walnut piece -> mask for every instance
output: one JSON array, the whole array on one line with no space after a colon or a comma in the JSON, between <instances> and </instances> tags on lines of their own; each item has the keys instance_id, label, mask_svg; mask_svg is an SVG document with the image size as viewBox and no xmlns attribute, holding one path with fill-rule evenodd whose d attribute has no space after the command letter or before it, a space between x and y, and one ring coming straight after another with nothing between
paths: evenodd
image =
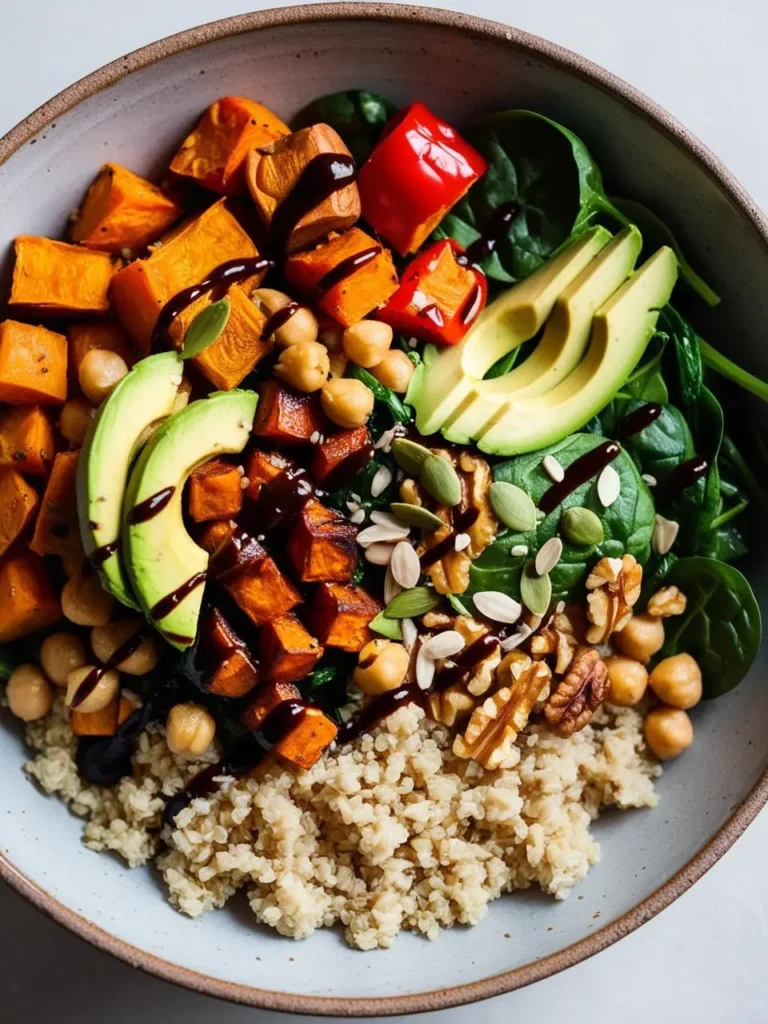
<instances>
[{"instance_id":1,"label":"walnut piece","mask_svg":"<svg viewBox=\"0 0 768 1024\"><path fill-rule=\"evenodd\" d=\"M586 638L589 643L598 644L607 642L611 635L622 630L632 616L632 608L639 598L642 582L642 568L632 555L626 554L621 559L605 557L594 566L586 580L587 596L587 618L591 624L587 631Z\"/></svg>"},{"instance_id":2,"label":"walnut piece","mask_svg":"<svg viewBox=\"0 0 768 1024\"><path fill-rule=\"evenodd\" d=\"M687 597L675 586L668 586L660 590L648 600L647 610L648 614L660 618L664 618L684 614L687 604Z\"/></svg>"},{"instance_id":3,"label":"walnut piece","mask_svg":"<svg viewBox=\"0 0 768 1024\"><path fill-rule=\"evenodd\" d=\"M540 659L550 656L555 656L554 674L563 675L569 668L573 660L578 644L576 638L570 633L556 627L557 615L552 623L531 637L530 644L530 650L533 658Z\"/></svg>"},{"instance_id":4,"label":"walnut piece","mask_svg":"<svg viewBox=\"0 0 768 1024\"><path fill-rule=\"evenodd\" d=\"M510 755L517 736L525 728L532 710L550 681L551 673L545 662L534 662L530 662L509 687L504 687L488 698L472 714L464 734L455 736L453 747L454 752L459 758L475 760L488 770L493 770L503 766Z\"/></svg>"},{"instance_id":5,"label":"walnut piece","mask_svg":"<svg viewBox=\"0 0 768 1024\"><path fill-rule=\"evenodd\" d=\"M607 695L609 684L607 668L595 648L581 647L577 651L570 670L550 696L544 708L545 719L556 734L566 739L587 725L597 708Z\"/></svg>"},{"instance_id":6,"label":"walnut piece","mask_svg":"<svg viewBox=\"0 0 768 1024\"><path fill-rule=\"evenodd\" d=\"M474 663L468 671L454 684L429 696L429 712L435 720L449 727L454 725L458 719L464 717L475 708L478 698L485 694L497 681L497 668L502 658L500 644L489 647L488 653L482 658ZM465 650L469 648L478 640L489 632L484 625L467 616L455 616L451 627L461 634L465 641ZM438 662L438 677L441 671L450 671L451 659Z\"/></svg>"}]
</instances>

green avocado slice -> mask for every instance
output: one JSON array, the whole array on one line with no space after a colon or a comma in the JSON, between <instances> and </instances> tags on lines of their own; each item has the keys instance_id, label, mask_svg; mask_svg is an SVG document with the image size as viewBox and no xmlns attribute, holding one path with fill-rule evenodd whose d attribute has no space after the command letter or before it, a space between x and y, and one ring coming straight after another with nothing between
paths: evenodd
<instances>
[{"instance_id":1,"label":"green avocado slice","mask_svg":"<svg viewBox=\"0 0 768 1024\"><path fill-rule=\"evenodd\" d=\"M150 429L173 413L184 364L176 353L165 352L140 360L118 384L102 404L93 420L83 444L78 464L76 485L80 533L86 556L96 562L103 585L123 604L132 608L139 608L130 590L119 547L119 539L123 501L130 466Z\"/></svg>"},{"instance_id":2,"label":"green avocado slice","mask_svg":"<svg viewBox=\"0 0 768 1024\"><path fill-rule=\"evenodd\" d=\"M133 589L146 616L171 644L183 650L194 641L202 600L209 555L192 540L185 527L182 512L182 491L187 478L195 468L216 455L241 452L250 437L258 396L254 391L233 390L228 392L217 392L193 403L168 419L157 431L142 451L130 476L123 509L123 551ZM163 602L169 610L160 612L158 602ZM144 509L144 515L137 515L138 506Z\"/></svg>"},{"instance_id":3,"label":"green avocado slice","mask_svg":"<svg viewBox=\"0 0 768 1024\"><path fill-rule=\"evenodd\" d=\"M440 350L428 346L424 361L413 377L405 400L416 409L416 426L426 436L441 429L449 418L454 418L474 398L473 387L499 359L535 335L548 318L559 295L611 239L611 233L602 227L595 227L578 236L570 245L527 278L511 288L487 307L464 339L456 345Z\"/></svg>"}]
</instances>

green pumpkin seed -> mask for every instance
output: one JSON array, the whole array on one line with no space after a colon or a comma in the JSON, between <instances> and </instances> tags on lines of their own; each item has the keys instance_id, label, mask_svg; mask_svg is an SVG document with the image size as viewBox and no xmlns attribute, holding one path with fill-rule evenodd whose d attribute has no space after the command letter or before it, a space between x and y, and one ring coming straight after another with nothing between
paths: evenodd
<instances>
[{"instance_id":1,"label":"green pumpkin seed","mask_svg":"<svg viewBox=\"0 0 768 1024\"><path fill-rule=\"evenodd\" d=\"M419 527L426 530L433 531L446 525L438 516L423 507L409 503L397 502L390 505L391 512L401 521L411 526Z\"/></svg>"},{"instance_id":2,"label":"green pumpkin seed","mask_svg":"<svg viewBox=\"0 0 768 1024\"><path fill-rule=\"evenodd\" d=\"M527 532L536 528L536 509L533 501L527 493L519 487L508 482L496 481L489 488L490 503L497 517L504 525L517 532Z\"/></svg>"},{"instance_id":3,"label":"green pumpkin seed","mask_svg":"<svg viewBox=\"0 0 768 1024\"><path fill-rule=\"evenodd\" d=\"M432 453L425 447L405 438L395 438L391 445L391 450L396 462L406 473L417 476L423 463Z\"/></svg>"},{"instance_id":4,"label":"green pumpkin seed","mask_svg":"<svg viewBox=\"0 0 768 1024\"><path fill-rule=\"evenodd\" d=\"M563 513L560 524L563 535L570 544L577 546L591 546L601 543L604 539L604 531L602 523L598 516L592 511L583 507L575 506L568 509Z\"/></svg>"},{"instance_id":5,"label":"green pumpkin seed","mask_svg":"<svg viewBox=\"0 0 768 1024\"><path fill-rule=\"evenodd\" d=\"M185 335L181 356L185 360L196 356L218 339L226 326L230 315L230 301L226 297L204 308L192 321Z\"/></svg>"},{"instance_id":6,"label":"green pumpkin seed","mask_svg":"<svg viewBox=\"0 0 768 1024\"><path fill-rule=\"evenodd\" d=\"M458 505L461 500L461 484L458 476L452 465L440 456L431 454L424 461L421 467L419 478L420 483L431 496L441 505L452 507Z\"/></svg>"},{"instance_id":7,"label":"green pumpkin seed","mask_svg":"<svg viewBox=\"0 0 768 1024\"><path fill-rule=\"evenodd\" d=\"M397 595L385 608L383 614L386 618L395 619L413 618L425 614L433 609L440 603L441 597L434 589L424 586L408 589Z\"/></svg>"},{"instance_id":8,"label":"green pumpkin seed","mask_svg":"<svg viewBox=\"0 0 768 1024\"><path fill-rule=\"evenodd\" d=\"M536 574L534 560L526 562L521 578L520 585L521 598L526 607L535 615L544 615L550 606L552 595L552 586L550 577L547 573L541 576Z\"/></svg>"},{"instance_id":9,"label":"green pumpkin seed","mask_svg":"<svg viewBox=\"0 0 768 1024\"><path fill-rule=\"evenodd\" d=\"M370 629L392 640L402 641L402 630L398 619L388 617L381 611L369 624Z\"/></svg>"}]
</instances>

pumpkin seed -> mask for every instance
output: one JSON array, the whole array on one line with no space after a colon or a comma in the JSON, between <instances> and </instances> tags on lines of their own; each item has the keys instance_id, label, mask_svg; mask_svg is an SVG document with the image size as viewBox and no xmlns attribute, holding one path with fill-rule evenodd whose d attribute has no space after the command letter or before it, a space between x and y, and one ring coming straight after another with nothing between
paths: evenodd
<instances>
[{"instance_id":1,"label":"pumpkin seed","mask_svg":"<svg viewBox=\"0 0 768 1024\"><path fill-rule=\"evenodd\" d=\"M458 505L461 500L461 485L458 475L451 464L439 456L429 454L422 464L419 476L420 482L427 492L441 505L452 507Z\"/></svg>"},{"instance_id":2,"label":"pumpkin seed","mask_svg":"<svg viewBox=\"0 0 768 1024\"><path fill-rule=\"evenodd\" d=\"M544 615L548 609L551 601L552 589L551 579L548 574L541 575L537 574L534 561L530 560L525 566L521 577L520 586L521 596L524 604L534 615Z\"/></svg>"},{"instance_id":3,"label":"pumpkin seed","mask_svg":"<svg viewBox=\"0 0 768 1024\"><path fill-rule=\"evenodd\" d=\"M400 541L394 548L390 564L390 571L395 581L406 590L411 589L417 585L421 574L421 567L419 558L411 544L406 541Z\"/></svg>"},{"instance_id":4,"label":"pumpkin seed","mask_svg":"<svg viewBox=\"0 0 768 1024\"><path fill-rule=\"evenodd\" d=\"M604 539L604 531L602 523L597 515L589 509L577 506L566 509L561 518L561 530L569 543L578 546L589 546L601 543Z\"/></svg>"},{"instance_id":5,"label":"pumpkin seed","mask_svg":"<svg viewBox=\"0 0 768 1024\"><path fill-rule=\"evenodd\" d=\"M424 586L412 588L404 591L395 597L384 610L384 614L389 618L399 619L416 617L425 614L433 609L440 603L441 597L434 589Z\"/></svg>"},{"instance_id":6,"label":"pumpkin seed","mask_svg":"<svg viewBox=\"0 0 768 1024\"><path fill-rule=\"evenodd\" d=\"M482 615L495 621L512 624L518 620L522 612L521 604L502 591L482 591L473 596L474 605Z\"/></svg>"},{"instance_id":7,"label":"pumpkin seed","mask_svg":"<svg viewBox=\"0 0 768 1024\"><path fill-rule=\"evenodd\" d=\"M399 620L388 618L381 611L369 624L370 629L392 640L398 641L402 640L402 632Z\"/></svg>"},{"instance_id":8,"label":"pumpkin seed","mask_svg":"<svg viewBox=\"0 0 768 1024\"><path fill-rule=\"evenodd\" d=\"M552 537L542 545L535 557L534 563L536 572L540 576L546 575L559 563L563 550L563 544L559 537Z\"/></svg>"},{"instance_id":9,"label":"pumpkin seed","mask_svg":"<svg viewBox=\"0 0 768 1024\"><path fill-rule=\"evenodd\" d=\"M405 472L415 476L419 474L422 464L432 453L425 447L406 438L396 438L392 441L391 450L396 462Z\"/></svg>"},{"instance_id":10,"label":"pumpkin seed","mask_svg":"<svg viewBox=\"0 0 768 1024\"><path fill-rule=\"evenodd\" d=\"M390 504L390 509L399 520L411 526L419 527L429 531L433 531L445 525L439 517L430 511L420 506L408 503L400 502Z\"/></svg>"},{"instance_id":11,"label":"pumpkin seed","mask_svg":"<svg viewBox=\"0 0 768 1024\"><path fill-rule=\"evenodd\" d=\"M186 332L180 358L185 360L196 356L218 339L226 326L230 315L230 301L226 297L204 308L192 321Z\"/></svg>"},{"instance_id":12,"label":"pumpkin seed","mask_svg":"<svg viewBox=\"0 0 768 1024\"><path fill-rule=\"evenodd\" d=\"M513 484L501 481L496 481L489 487L489 497L492 508L499 520L506 526L518 532L526 532L536 528L536 508L530 496L521 488Z\"/></svg>"}]
</instances>

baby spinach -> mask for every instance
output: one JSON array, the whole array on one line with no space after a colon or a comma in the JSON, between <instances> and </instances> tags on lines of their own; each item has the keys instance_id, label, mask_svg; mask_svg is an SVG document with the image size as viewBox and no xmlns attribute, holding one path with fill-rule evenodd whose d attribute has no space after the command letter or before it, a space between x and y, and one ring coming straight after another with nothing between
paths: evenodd
<instances>
[{"instance_id":1,"label":"baby spinach","mask_svg":"<svg viewBox=\"0 0 768 1024\"><path fill-rule=\"evenodd\" d=\"M293 119L291 125L294 131L319 122L328 124L336 130L358 163L364 162L377 142L385 123L396 110L396 105L386 98L375 93L361 90L339 92L321 97L302 109Z\"/></svg>"},{"instance_id":2,"label":"baby spinach","mask_svg":"<svg viewBox=\"0 0 768 1024\"><path fill-rule=\"evenodd\" d=\"M747 673L758 651L761 635L761 624L759 607L748 581L737 569L713 558L694 557L677 560L666 578L666 584L677 585L687 598L687 606L684 615L670 618L665 621L666 638L660 657L665 657L684 652L691 654L701 666L704 684L704 698L709 699L718 697L736 687Z\"/></svg>"},{"instance_id":3,"label":"baby spinach","mask_svg":"<svg viewBox=\"0 0 768 1024\"><path fill-rule=\"evenodd\" d=\"M698 337L692 327L669 303L660 314L659 321L662 327L670 336L676 359L679 393L680 399L683 405L690 406L698 400L703 382L703 368Z\"/></svg>"},{"instance_id":4,"label":"baby spinach","mask_svg":"<svg viewBox=\"0 0 768 1024\"><path fill-rule=\"evenodd\" d=\"M641 431L629 437L621 438L621 442L626 451L631 455L641 474L651 474L663 488L669 473L681 463L695 454L693 438L682 412L674 406L668 404L663 406L660 415ZM628 416L648 403L644 400L631 400L622 404L621 412L623 416Z\"/></svg>"},{"instance_id":5,"label":"baby spinach","mask_svg":"<svg viewBox=\"0 0 768 1024\"><path fill-rule=\"evenodd\" d=\"M348 701L347 692L348 682L357 660L355 655L347 655L338 652L323 660L323 664L319 666L297 684L303 699L319 707L337 723L342 721L339 711Z\"/></svg>"},{"instance_id":6,"label":"baby spinach","mask_svg":"<svg viewBox=\"0 0 768 1024\"><path fill-rule=\"evenodd\" d=\"M707 368L747 390L763 401L768 402L768 384L754 375L743 369L701 338L698 338L701 359Z\"/></svg>"},{"instance_id":7,"label":"baby spinach","mask_svg":"<svg viewBox=\"0 0 768 1024\"><path fill-rule=\"evenodd\" d=\"M389 504L395 500L396 486L396 467L392 458L379 450L373 459L348 483L329 494L324 500L327 505L348 514L347 502L353 502L366 511L389 508ZM388 467L392 474L392 480L382 493L374 497L371 493L373 480L382 465Z\"/></svg>"}]
</instances>

